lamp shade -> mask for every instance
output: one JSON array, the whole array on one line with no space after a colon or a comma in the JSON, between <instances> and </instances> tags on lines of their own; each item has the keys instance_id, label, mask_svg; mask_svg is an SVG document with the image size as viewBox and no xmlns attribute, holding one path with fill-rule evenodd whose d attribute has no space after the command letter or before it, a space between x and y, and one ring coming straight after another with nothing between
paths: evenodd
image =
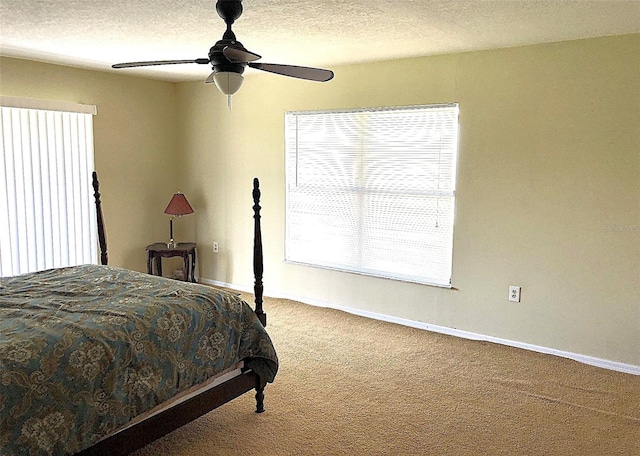
<instances>
[{"instance_id":1,"label":"lamp shade","mask_svg":"<svg viewBox=\"0 0 640 456\"><path fill-rule=\"evenodd\" d=\"M228 95L233 95L239 90L242 85L244 79L242 75L238 73L232 72L220 72L213 75L214 82L217 87L223 94Z\"/></svg>"},{"instance_id":2,"label":"lamp shade","mask_svg":"<svg viewBox=\"0 0 640 456\"><path fill-rule=\"evenodd\" d=\"M184 194L177 192L173 196L169 203L164 212L168 214L176 216L180 216L194 213L193 209L186 198Z\"/></svg>"}]
</instances>

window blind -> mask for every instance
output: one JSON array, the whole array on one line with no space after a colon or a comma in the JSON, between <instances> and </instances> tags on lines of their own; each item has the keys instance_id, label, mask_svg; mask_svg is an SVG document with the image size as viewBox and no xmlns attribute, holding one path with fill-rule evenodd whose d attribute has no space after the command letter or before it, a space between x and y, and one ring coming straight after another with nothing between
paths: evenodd
<instances>
[{"instance_id":1,"label":"window blind","mask_svg":"<svg viewBox=\"0 0 640 456\"><path fill-rule=\"evenodd\" d=\"M3 99L4 106L0 107L0 161L2 165L0 176L0 276L8 276L50 268L97 262L97 233L95 207L92 202L90 175L94 168L93 134L92 113L63 111L70 106L58 104L52 109L33 109L33 100L28 103L29 107L16 107L15 99L10 103L4 103L8 99Z\"/></svg>"},{"instance_id":2,"label":"window blind","mask_svg":"<svg viewBox=\"0 0 640 456\"><path fill-rule=\"evenodd\" d=\"M371 110L314 112L291 112L285 114L286 170L286 261L414 282L445 286L451 286L454 209L458 126L458 105L454 104Z\"/></svg>"}]
</instances>

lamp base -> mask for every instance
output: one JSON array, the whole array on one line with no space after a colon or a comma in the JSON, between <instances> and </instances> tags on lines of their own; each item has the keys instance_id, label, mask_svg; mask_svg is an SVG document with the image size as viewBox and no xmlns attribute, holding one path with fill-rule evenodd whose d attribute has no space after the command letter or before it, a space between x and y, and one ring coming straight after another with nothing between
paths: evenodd
<instances>
[{"instance_id":1,"label":"lamp base","mask_svg":"<svg viewBox=\"0 0 640 456\"><path fill-rule=\"evenodd\" d=\"M174 218L173 216L170 220L170 240L167 244L167 248L175 248L175 243L173 237L173 218Z\"/></svg>"}]
</instances>

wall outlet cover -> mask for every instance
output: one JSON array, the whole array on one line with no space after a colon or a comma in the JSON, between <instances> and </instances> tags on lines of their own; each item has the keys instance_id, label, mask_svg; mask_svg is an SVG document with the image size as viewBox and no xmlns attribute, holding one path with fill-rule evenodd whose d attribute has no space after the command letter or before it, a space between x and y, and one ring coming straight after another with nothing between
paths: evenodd
<instances>
[{"instance_id":1,"label":"wall outlet cover","mask_svg":"<svg viewBox=\"0 0 640 456\"><path fill-rule=\"evenodd\" d=\"M522 287L516 286L510 286L509 289L509 301L514 302L520 302L521 288Z\"/></svg>"}]
</instances>

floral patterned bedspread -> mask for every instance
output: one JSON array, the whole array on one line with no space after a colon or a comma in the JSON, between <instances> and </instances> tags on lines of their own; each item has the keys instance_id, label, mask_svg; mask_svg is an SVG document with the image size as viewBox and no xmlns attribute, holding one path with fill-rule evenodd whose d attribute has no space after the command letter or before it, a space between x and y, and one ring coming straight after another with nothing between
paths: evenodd
<instances>
[{"instance_id":1,"label":"floral patterned bedspread","mask_svg":"<svg viewBox=\"0 0 640 456\"><path fill-rule=\"evenodd\" d=\"M250 307L238 297L203 285L181 282L109 266L86 265L45 271L0 279L0 455L55 455L72 454L90 446L145 411L242 360L268 382L273 381L278 368L277 356L269 337Z\"/></svg>"}]
</instances>

